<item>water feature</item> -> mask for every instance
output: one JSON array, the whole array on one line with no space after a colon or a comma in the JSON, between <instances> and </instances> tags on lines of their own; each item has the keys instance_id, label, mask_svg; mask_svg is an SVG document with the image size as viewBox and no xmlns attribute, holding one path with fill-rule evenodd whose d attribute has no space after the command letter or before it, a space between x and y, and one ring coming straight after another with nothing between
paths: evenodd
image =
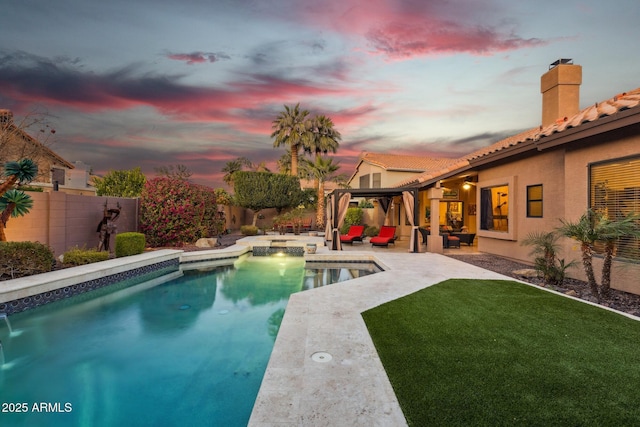
<instances>
[{"instance_id":1,"label":"water feature","mask_svg":"<svg viewBox=\"0 0 640 427\"><path fill-rule=\"evenodd\" d=\"M182 277L166 282L142 283L109 293L101 289L96 299L87 294L63 300L11 316L10 328L0 328L0 357L4 359L0 379L0 402L27 402L28 412L2 413L2 426L66 425L110 426L115 425L211 425L246 426L290 294L372 272L366 264L360 265L361 269L337 266L306 268L303 257L268 257L240 257L233 266L207 267L199 264L196 270L185 270ZM32 410L44 402L45 411ZM23 333L17 335L11 326Z\"/></svg>"},{"instance_id":2,"label":"water feature","mask_svg":"<svg viewBox=\"0 0 640 427\"><path fill-rule=\"evenodd\" d=\"M0 319L4 319L4 320L9 331L11 333L13 332L9 320L8 316L4 313L0 313Z\"/></svg>"}]
</instances>

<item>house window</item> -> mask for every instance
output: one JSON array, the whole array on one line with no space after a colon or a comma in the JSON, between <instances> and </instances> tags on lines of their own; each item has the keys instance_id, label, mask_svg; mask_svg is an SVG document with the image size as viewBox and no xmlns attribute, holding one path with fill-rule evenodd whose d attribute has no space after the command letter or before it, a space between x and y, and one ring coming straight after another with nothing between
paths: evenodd
<instances>
[{"instance_id":1,"label":"house window","mask_svg":"<svg viewBox=\"0 0 640 427\"><path fill-rule=\"evenodd\" d=\"M635 156L610 161L591 164L589 166L589 207L599 213L613 220L620 219L631 213L640 213L640 156ZM627 236L622 236L617 243L617 257L635 260L640 260L640 239Z\"/></svg>"},{"instance_id":2,"label":"house window","mask_svg":"<svg viewBox=\"0 0 640 427\"><path fill-rule=\"evenodd\" d=\"M480 195L480 205L481 207L480 230L509 233L509 188L507 184L494 186L481 188Z\"/></svg>"},{"instance_id":3,"label":"house window","mask_svg":"<svg viewBox=\"0 0 640 427\"><path fill-rule=\"evenodd\" d=\"M370 178L369 174L368 174L361 176L359 179L359 188L363 189L366 188L370 188Z\"/></svg>"},{"instance_id":4,"label":"house window","mask_svg":"<svg viewBox=\"0 0 640 427\"><path fill-rule=\"evenodd\" d=\"M527 217L538 218L543 218L543 187L540 183L539 185L535 185L527 186Z\"/></svg>"},{"instance_id":5,"label":"house window","mask_svg":"<svg viewBox=\"0 0 640 427\"><path fill-rule=\"evenodd\" d=\"M51 176L52 184L57 182L60 185L65 185L65 170L60 168L54 168L51 170L52 174Z\"/></svg>"},{"instance_id":6,"label":"house window","mask_svg":"<svg viewBox=\"0 0 640 427\"><path fill-rule=\"evenodd\" d=\"M381 188L381 173L373 173L372 176L373 179L372 188Z\"/></svg>"}]
</instances>

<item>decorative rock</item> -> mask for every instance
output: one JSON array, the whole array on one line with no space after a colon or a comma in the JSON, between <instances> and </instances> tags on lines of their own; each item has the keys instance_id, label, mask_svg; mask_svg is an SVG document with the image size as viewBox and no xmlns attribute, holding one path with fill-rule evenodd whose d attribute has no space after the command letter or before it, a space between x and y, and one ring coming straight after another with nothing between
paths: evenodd
<instances>
[{"instance_id":1,"label":"decorative rock","mask_svg":"<svg viewBox=\"0 0 640 427\"><path fill-rule=\"evenodd\" d=\"M534 278L538 277L538 272L534 269L520 269L522 270L517 270L513 271L514 274L519 276L526 277Z\"/></svg>"},{"instance_id":2,"label":"decorative rock","mask_svg":"<svg viewBox=\"0 0 640 427\"><path fill-rule=\"evenodd\" d=\"M570 290L566 292L565 291L565 295L574 297L578 297L578 295L575 290Z\"/></svg>"},{"instance_id":3,"label":"decorative rock","mask_svg":"<svg viewBox=\"0 0 640 427\"><path fill-rule=\"evenodd\" d=\"M201 238L195 243L196 247L203 248L212 248L217 246L218 244L218 239L216 238Z\"/></svg>"}]
</instances>

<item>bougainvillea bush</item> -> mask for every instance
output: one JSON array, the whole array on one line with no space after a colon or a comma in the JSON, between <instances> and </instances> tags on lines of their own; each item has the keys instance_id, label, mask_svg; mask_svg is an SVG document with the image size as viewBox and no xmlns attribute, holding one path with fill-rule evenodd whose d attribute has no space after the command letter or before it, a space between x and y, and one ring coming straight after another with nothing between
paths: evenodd
<instances>
[{"instance_id":1,"label":"bougainvillea bush","mask_svg":"<svg viewBox=\"0 0 640 427\"><path fill-rule=\"evenodd\" d=\"M159 177L146 182L140 198L140 223L141 231L145 234L147 243L152 247L165 246L181 246L186 243L191 243L202 237L212 237L218 235L224 226L216 216L217 208L214 191L210 188L194 184L182 179Z\"/></svg>"}]
</instances>

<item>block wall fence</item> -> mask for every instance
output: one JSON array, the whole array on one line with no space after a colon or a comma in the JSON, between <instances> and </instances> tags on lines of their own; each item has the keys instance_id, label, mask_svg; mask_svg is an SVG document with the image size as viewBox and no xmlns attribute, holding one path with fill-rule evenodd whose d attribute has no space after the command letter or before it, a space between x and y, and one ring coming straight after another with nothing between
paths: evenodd
<instances>
[{"instance_id":1,"label":"block wall fence","mask_svg":"<svg viewBox=\"0 0 640 427\"><path fill-rule=\"evenodd\" d=\"M61 192L29 192L34 202L30 213L22 217L8 219L6 233L8 241L31 241L43 243L51 247L56 257L75 246L88 248L97 248L99 243L98 227L103 218L103 214L106 202L107 209L121 207L120 215L115 222L118 233L138 231L138 223L139 201L135 198L127 198L105 197L74 195ZM113 251L115 243L115 235L111 235L110 250Z\"/></svg>"}]
</instances>

